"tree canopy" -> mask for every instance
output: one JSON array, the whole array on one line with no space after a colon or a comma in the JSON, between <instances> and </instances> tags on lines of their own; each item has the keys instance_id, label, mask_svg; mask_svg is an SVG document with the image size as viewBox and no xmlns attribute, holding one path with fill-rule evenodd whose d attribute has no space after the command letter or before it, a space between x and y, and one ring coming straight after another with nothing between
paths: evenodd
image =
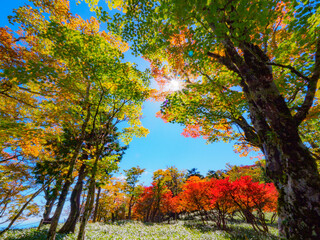
<instances>
[{"instance_id":1,"label":"tree canopy","mask_svg":"<svg viewBox=\"0 0 320 240\"><path fill-rule=\"evenodd\" d=\"M125 148L118 143L119 138L124 144L128 144L134 136L141 137L148 135L148 130L142 126L140 119L142 115L142 104L149 95L149 77L147 73L138 70L135 64L124 61L123 53L128 49L128 45L117 36L100 30L98 19L85 20L69 11L69 1L63 0L48 1L34 0L29 4L16 9L10 18L10 22L16 25L19 30L14 32L8 28L1 28L1 104L1 124L5 127L1 134L1 169L5 174L0 183L6 193L10 193L4 203L4 209L8 207L6 202L12 199L8 186L24 180L22 190L19 183L16 188L22 191L42 183L45 189L54 181L62 185L60 195L56 193L53 202L59 196L58 204L54 215L48 237L54 239L57 225L69 188L77 176L83 180L86 176L90 193L87 198L87 209L92 208L95 184L104 180L108 174L116 169ZM80 176L81 166L85 166L85 176ZM23 173L23 177L7 171L11 168L16 173ZM84 218L82 231L88 219ZM18 207L11 201L11 207ZM84 238L83 230L79 237ZM27 184L30 178L31 184Z\"/></svg>"},{"instance_id":2,"label":"tree canopy","mask_svg":"<svg viewBox=\"0 0 320 240\"><path fill-rule=\"evenodd\" d=\"M48 217L54 202L58 201L48 234L48 239L55 239L57 225L70 187L77 178L71 197L72 226L66 226L65 232L74 231L80 212L80 200L84 182L87 187L78 239L85 239L85 228L94 206L96 188L98 188L94 220L98 216L100 192L120 160L133 136L145 137L149 131L141 125L142 104L150 96L163 102L157 115L167 122L182 124L185 128L183 135L187 137L204 137L210 142L221 141L236 141L235 149L244 156L251 150L260 150L265 156L266 179L271 180L279 193L278 204L280 237L291 239L320 238L320 177L317 165L319 158L320 107L319 103L320 53L320 1L285 0L281 1L269 0L250 1L236 0L159 0L108 0L109 10L117 9L115 15L98 6L99 0L86 0L99 17L86 20L71 13L68 0L30 0L30 4L17 8L9 19L19 30L14 31L7 27L0 27L0 171L5 176L0 178L1 197L0 216L12 211L10 227L39 193L45 189L48 206L44 215ZM261 216L265 203L249 197L251 189L257 195L266 195L265 186L242 176L242 172L258 174L254 169L231 167L229 174L233 179L200 179L195 167L188 172L188 183L184 187L186 206L194 200L193 209L205 214L214 204L219 213L217 225L225 227L224 219L228 211L219 208L220 203L232 199L248 221L252 221L252 205L242 202L244 195ZM118 185L131 194L128 218L131 219L131 208L137 202L136 209L149 205L143 212L145 220L159 220L166 214L177 212L178 195L183 189L184 174L173 167L164 170L158 169L153 176L153 185L145 188L140 201L135 200L137 177L144 171L139 168L127 170L127 183L109 186L116 195ZM125 62L123 54L128 48L129 41L134 53L149 61L152 75L160 87L158 91L149 91L149 74L138 70L134 63ZM126 200L115 206L113 214L118 213L127 205ZM227 186L234 195L229 195L230 199L224 199L221 192ZM110 34L100 30L100 21L106 21ZM103 190L102 198L112 201L118 199ZM34 194L27 194L26 190L41 185ZM34 214L36 208L30 208L28 214ZM261 217L262 231L267 231ZM222 190L214 193L212 186ZM102 203L101 208L111 206ZM244 185L252 187L243 190Z\"/></svg>"},{"instance_id":3,"label":"tree canopy","mask_svg":"<svg viewBox=\"0 0 320 240\"><path fill-rule=\"evenodd\" d=\"M319 207L320 192L319 194L320 178L316 163L316 159L319 145L311 139L309 134L319 130L319 97L317 92L320 73L320 53L319 24L320 3L316 1L226 1L222 0L202 1L183 1L179 0L161 1L146 0L144 1L109 1L109 9L116 8L123 12L114 14L109 26L112 31L122 35L125 40L133 42L135 53L141 54L150 61L154 77L160 84L180 80L184 86L182 90L167 94L159 115L167 121L180 123L186 127L186 136L196 137L202 135L210 141L223 140L237 140L239 144L259 148L266 157L266 165L268 176L274 181L280 194L279 202L280 226L281 235L290 238L300 238L320 234L319 230L315 230L320 222ZM100 8L95 8L102 20L111 20L107 12ZM307 227L297 226L297 219L301 219ZM302 204L308 214L298 211ZM89 1L93 8L98 1ZM309 221L311 215L314 220Z\"/></svg>"}]
</instances>

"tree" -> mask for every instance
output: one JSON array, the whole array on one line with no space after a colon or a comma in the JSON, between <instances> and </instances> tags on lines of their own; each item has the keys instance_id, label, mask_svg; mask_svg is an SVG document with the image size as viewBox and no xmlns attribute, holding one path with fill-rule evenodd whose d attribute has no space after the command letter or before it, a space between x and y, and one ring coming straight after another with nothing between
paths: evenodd
<instances>
[{"instance_id":1,"label":"tree","mask_svg":"<svg viewBox=\"0 0 320 240\"><path fill-rule=\"evenodd\" d=\"M50 224L51 220L50 216L54 205L59 195L61 188L63 180L60 174L58 174L60 169L57 162L53 162L46 161L42 162L37 162L37 164L34 170L35 174L35 177L37 182L43 184L41 185L46 185L46 188L44 189L45 199L46 200L44 213L39 225L38 228L39 229L41 228L42 224ZM52 163L54 164L49 164Z\"/></svg>"},{"instance_id":2,"label":"tree","mask_svg":"<svg viewBox=\"0 0 320 240\"><path fill-rule=\"evenodd\" d=\"M212 179L210 178L223 179L226 177L226 170L216 170L218 171L212 170L208 170L207 175L206 173L206 177Z\"/></svg>"},{"instance_id":3,"label":"tree","mask_svg":"<svg viewBox=\"0 0 320 240\"><path fill-rule=\"evenodd\" d=\"M148 187L145 186L142 193L140 194L138 198L137 203L134 207L133 212L133 216L137 219L147 222L153 221L152 217L154 210L154 203L155 201L153 188L155 187L153 185Z\"/></svg>"},{"instance_id":4,"label":"tree","mask_svg":"<svg viewBox=\"0 0 320 240\"><path fill-rule=\"evenodd\" d=\"M129 197L130 198L129 203L128 210L128 214L127 218L130 220L131 219L131 215L132 207L134 206L137 195L138 197L139 191L137 191L136 185L138 182L138 178L142 175L145 170L146 169L141 169L138 165L137 167L133 167L127 170L124 170L126 178L126 183L127 185L126 190Z\"/></svg>"},{"instance_id":5,"label":"tree","mask_svg":"<svg viewBox=\"0 0 320 240\"><path fill-rule=\"evenodd\" d=\"M227 164L226 165L226 176L227 176L233 181L242 177L243 176L250 176L253 181L256 182L264 182L268 179L266 179L262 162L256 162L256 163L252 165L238 166Z\"/></svg>"},{"instance_id":6,"label":"tree","mask_svg":"<svg viewBox=\"0 0 320 240\"><path fill-rule=\"evenodd\" d=\"M6 232L6 231L10 229L10 228L14 223L21 215L22 213L29 204L34 198L40 194L44 187L43 187L39 189L23 204L23 205L16 214L16 215L13 216L8 226L0 232L0 236Z\"/></svg>"},{"instance_id":7,"label":"tree","mask_svg":"<svg viewBox=\"0 0 320 240\"><path fill-rule=\"evenodd\" d=\"M254 230L264 232L268 232L268 228L266 224L266 221L264 213L265 210L271 211L275 211L276 206L277 193L273 184L272 183L266 184L259 183L257 182L253 182L250 176L243 176L236 180L232 181L228 188L224 193L233 199L234 204L240 211L248 223L252 225ZM253 215L255 210L257 216Z\"/></svg>"},{"instance_id":8,"label":"tree","mask_svg":"<svg viewBox=\"0 0 320 240\"><path fill-rule=\"evenodd\" d=\"M197 168L193 168L189 170L187 170L186 179L190 178L188 177L196 176L200 178L204 178L203 177L199 171L197 171Z\"/></svg>"},{"instance_id":9,"label":"tree","mask_svg":"<svg viewBox=\"0 0 320 240\"><path fill-rule=\"evenodd\" d=\"M31 170L27 160L26 159L24 163L16 158L11 159L13 160L7 161L5 165L0 165L0 218L2 223L10 222L9 227L2 231L1 231L0 235L2 234L11 227L13 223L19 220L26 219L26 217L36 215L39 213L39 206L35 203L31 204L32 200L44 189L42 187L39 193L38 189L35 193L30 193L30 189L37 188L37 186L33 178ZM28 204L24 203L28 202Z\"/></svg>"},{"instance_id":10,"label":"tree","mask_svg":"<svg viewBox=\"0 0 320 240\"><path fill-rule=\"evenodd\" d=\"M227 217L234 213L237 208L236 208L233 200L231 196L230 197L230 192L232 189L231 184L229 180L229 178L219 179L212 178L210 181L210 191L211 205L213 208L212 215L213 213L213 219L217 225L218 229L227 229Z\"/></svg>"},{"instance_id":11,"label":"tree","mask_svg":"<svg viewBox=\"0 0 320 240\"><path fill-rule=\"evenodd\" d=\"M163 198L163 194L164 194L169 191L167 186L166 183L170 178L169 173L164 170L160 169L153 172L153 183L152 181L153 189L152 187L153 194L152 199L153 197L153 210L150 215L150 220L154 222L156 221L161 222L163 215L161 211L161 207Z\"/></svg>"},{"instance_id":12,"label":"tree","mask_svg":"<svg viewBox=\"0 0 320 240\"><path fill-rule=\"evenodd\" d=\"M208 214L208 210L212 209L211 208L211 199L210 192L211 184L205 179L200 179L200 177L196 176L191 176L186 182L183 186L182 189L183 191L178 195L180 200L180 204L181 206L180 208L185 210L188 212L193 212L198 211L200 214L203 224L205 224L205 220L207 219Z\"/></svg>"},{"instance_id":13,"label":"tree","mask_svg":"<svg viewBox=\"0 0 320 240\"><path fill-rule=\"evenodd\" d=\"M2 75L5 80L12 81L19 79L25 84L35 84L38 88L53 91L49 96L42 94L31 99L37 103L36 110L30 114L32 119L37 118L41 119L44 126L51 126L47 129L35 121L30 123L37 126L41 134L51 130L42 143L53 139L57 140L56 144L51 144L52 150L64 140L67 131L74 144L65 154L66 167L63 169L65 180L61 190L56 210L52 220L48 235L48 239L54 239L59 218L67 195L74 178L74 172L80 169L79 159L83 160L87 166L88 182L88 191L84 215L78 239L84 238L84 230L93 207L96 183L105 173L105 169L115 169L118 162L118 155L108 155L116 146L110 142L111 136L117 134L116 126L124 121L128 124L119 131L119 136L125 144L129 143L133 136L141 137L146 135L149 131L142 127L140 120L142 103L149 95L148 82L148 76L137 69L133 64L122 61L123 53L127 48L127 44L123 43L120 38L99 30L99 22L93 18L86 21L78 16L74 16L70 13L68 1L64 0L56 0L52 2L33 0L33 6L27 5L16 10L11 20L20 26L20 39L26 39L23 49L29 54L21 66L11 65L6 68ZM29 145L42 146L46 144L35 143L29 141ZM88 159L80 158L87 152ZM37 109L38 104L42 108ZM53 128L58 134L54 134Z\"/></svg>"},{"instance_id":14,"label":"tree","mask_svg":"<svg viewBox=\"0 0 320 240\"><path fill-rule=\"evenodd\" d=\"M86 177L90 176L90 170L91 166L88 160L93 157L86 151L84 151L81 157L82 163L80 163L81 166L78 172L78 178L75 186L72 192L70 199L70 210L69 215L67 220L63 226L59 231L61 233L65 233L74 232L77 223L80 215L80 199L83 187L83 182ZM118 139L119 137L119 133L116 128L115 131L108 134L106 143L104 147L105 149L100 153L100 157L105 160L104 158L113 158L112 161L119 163L127 147L121 147ZM102 170L97 174L99 177L96 182L96 185L100 185L104 183L106 179L109 179L111 172L117 168L117 167L111 164L110 166L102 165L100 164ZM99 194L97 194L96 203L95 208L99 206ZM94 136L91 133L89 142L90 141L92 144ZM100 134L99 136L100 140L101 138ZM95 209L95 214L97 210Z\"/></svg>"},{"instance_id":15,"label":"tree","mask_svg":"<svg viewBox=\"0 0 320 240\"><path fill-rule=\"evenodd\" d=\"M320 178L315 158L304 143L300 133L305 132L308 125L315 128L309 118L311 114L319 117L319 100L315 97L320 72L319 1L272 1L266 0L254 2L250 1L183 1L179 0L161 1L144 0L146 1L111 1L111 7L125 10L123 14L115 14L113 23L109 25L114 32L121 33L125 40L132 40L135 52L141 54L151 62L155 78L168 82L174 77L185 80L185 89L168 96L162 107L161 114L167 121L184 124L193 136L204 135L209 141L224 140L237 140L242 145L248 144L261 150L266 157L266 165L267 173L279 191L279 230L281 236L290 239L320 238ZM102 19L106 19L107 13L99 9ZM90 1L93 5L98 1Z\"/></svg>"},{"instance_id":16,"label":"tree","mask_svg":"<svg viewBox=\"0 0 320 240\"><path fill-rule=\"evenodd\" d=\"M147 222L149 221L154 222L158 221L159 222L163 221L166 217L169 222L172 217L176 218L176 213L178 213L178 199L177 195L181 192L182 185L184 181L184 173L180 171L174 167L169 167L164 170L160 169L155 171L153 174L153 179L152 186L144 187L144 191L138 196L137 202L134 208L134 213L133 215L137 218Z\"/></svg>"},{"instance_id":17,"label":"tree","mask_svg":"<svg viewBox=\"0 0 320 240\"><path fill-rule=\"evenodd\" d=\"M173 215L175 218L175 214L178 213L178 200L177 196L173 196L173 194L171 190L169 190L162 195L162 203L160 207L160 210L162 214L166 217L167 216L168 223L170 223L170 220ZM175 219L176 221L176 218Z\"/></svg>"},{"instance_id":18,"label":"tree","mask_svg":"<svg viewBox=\"0 0 320 240\"><path fill-rule=\"evenodd\" d=\"M106 183L101 186L101 195L99 201L99 206L97 214L98 221L108 222L110 220L114 221L121 219L125 219L126 215L125 210L124 211L126 204L127 206L128 198L126 197L125 190L126 185L125 181L113 177Z\"/></svg>"},{"instance_id":19,"label":"tree","mask_svg":"<svg viewBox=\"0 0 320 240\"><path fill-rule=\"evenodd\" d=\"M186 180L185 173L185 171L181 171L176 168L177 167L172 166L171 167L167 167L165 171L167 176L165 183L169 190L172 192L173 196L174 197L178 195L182 190L182 186Z\"/></svg>"}]
</instances>

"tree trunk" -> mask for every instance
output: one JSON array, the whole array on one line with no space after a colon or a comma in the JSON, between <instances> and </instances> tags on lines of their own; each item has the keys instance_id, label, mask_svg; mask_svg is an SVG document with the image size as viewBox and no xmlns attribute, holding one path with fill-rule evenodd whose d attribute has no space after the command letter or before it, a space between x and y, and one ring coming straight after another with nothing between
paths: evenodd
<instances>
[{"instance_id":1,"label":"tree trunk","mask_svg":"<svg viewBox=\"0 0 320 240\"><path fill-rule=\"evenodd\" d=\"M77 221L78 221L80 214L80 199L82 191L83 185L83 180L85 176L85 171L84 171L86 167L83 163L80 168L77 182L72 192L70 199L70 205L71 207L69 215L67 220L59 231L59 233L74 233Z\"/></svg>"},{"instance_id":2,"label":"tree trunk","mask_svg":"<svg viewBox=\"0 0 320 240\"><path fill-rule=\"evenodd\" d=\"M43 224L50 224L51 222L51 220L50 215L55 202L58 196L58 194L61 188L62 179L59 179L53 188L53 191L50 195L50 187L49 185L45 192L45 197L46 201L45 210L43 215L43 219L40 222L38 229L39 230Z\"/></svg>"},{"instance_id":3,"label":"tree trunk","mask_svg":"<svg viewBox=\"0 0 320 240\"><path fill-rule=\"evenodd\" d=\"M306 117L313 101L317 83L320 74L319 70L320 58L320 40L317 41L316 63L312 77L308 78L307 92L303 104L299 107L295 113L291 113L290 109L278 89L273 78L272 68L267 64L270 60L266 54L256 45L245 42L240 42L238 46L243 53L243 57L239 55L230 38L226 37L223 42L225 48L226 58L218 60L231 70L237 73L241 79L240 84L248 102L251 121L254 127L257 137L253 137L250 141L256 146L258 145L262 150L266 157L266 166L267 174L275 184L279 193L278 207L279 219L279 228L280 236L289 239L297 240L302 239L320 239L320 177L316 167L316 163L310 152L302 142L298 132L299 125Z\"/></svg>"},{"instance_id":4,"label":"tree trunk","mask_svg":"<svg viewBox=\"0 0 320 240\"><path fill-rule=\"evenodd\" d=\"M53 197L49 199L47 199L45 207L45 210L43 214L43 217L40 222L38 228L39 231L41 227L44 224L50 224L51 218L50 220L50 215L53 207L54 205L54 203L57 198L57 196L56 196L54 197Z\"/></svg>"},{"instance_id":5,"label":"tree trunk","mask_svg":"<svg viewBox=\"0 0 320 240\"><path fill-rule=\"evenodd\" d=\"M268 175L274 179L275 184L279 192L278 209L278 218L279 230L282 236L288 239L320 239L320 180L315 161L312 157L307 148L300 142L292 142L283 143L280 150L280 155L274 153L274 151L267 155L267 169ZM282 171L280 172L273 168L273 163L281 160Z\"/></svg>"},{"instance_id":6,"label":"tree trunk","mask_svg":"<svg viewBox=\"0 0 320 240\"><path fill-rule=\"evenodd\" d=\"M262 150L266 158L266 166L267 174L273 181L279 193L278 203L279 225L279 232L281 237L294 240L305 239L320 239L320 177L317 169L315 160L309 151L302 142L298 133L298 127L295 123L290 113L285 108L283 98L280 96L272 101L267 101L273 97L269 95L265 96L260 92L256 98L255 103L262 104L258 110L258 105L251 106L250 115L252 121L259 136L262 141ZM268 113L262 111L262 105L265 109L269 109Z\"/></svg>"},{"instance_id":7,"label":"tree trunk","mask_svg":"<svg viewBox=\"0 0 320 240\"><path fill-rule=\"evenodd\" d=\"M96 222L97 220L98 211L99 207L99 200L101 191L101 187L99 187L98 190L96 198L96 202L94 212L93 218L93 222Z\"/></svg>"},{"instance_id":8,"label":"tree trunk","mask_svg":"<svg viewBox=\"0 0 320 240\"><path fill-rule=\"evenodd\" d=\"M267 175L272 179L276 186L279 193L278 205L279 221L279 228L280 236L289 239L320 239L320 177L316 166L316 162L307 148L302 142L298 132L298 126L287 107L283 98L276 89L275 83L266 81L266 77L259 80L266 82L263 86L258 86L253 83L248 82L251 89L251 95L255 105L250 112L251 118L263 144L262 150L266 157L266 163ZM264 124L260 124L264 121Z\"/></svg>"},{"instance_id":9,"label":"tree trunk","mask_svg":"<svg viewBox=\"0 0 320 240\"><path fill-rule=\"evenodd\" d=\"M85 229L89 218L93 208L94 203L95 187L95 180L92 178L91 177L89 187L88 194L85 205L85 210L83 214L80 226L78 235L77 240L84 240L85 238Z\"/></svg>"},{"instance_id":10,"label":"tree trunk","mask_svg":"<svg viewBox=\"0 0 320 240\"><path fill-rule=\"evenodd\" d=\"M131 220L131 212L133 204L132 204L134 196L135 195L131 195L131 197L129 203L128 211L128 215L127 219L130 220Z\"/></svg>"},{"instance_id":11,"label":"tree trunk","mask_svg":"<svg viewBox=\"0 0 320 240\"><path fill-rule=\"evenodd\" d=\"M70 181L72 180L66 180L59 198L58 204L55 212L51 222L50 229L49 228L47 239L50 240L55 240L56 232L56 230L58 223L66 198L67 194L68 194L69 188L72 182Z\"/></svg>"},{"instance_id":12,"label":"tree trunk","mask_svg":"<svg viewBox=\"0 0 320 240\"><path fill-rule=\"evenodd\" d=\"M55 240L56 232L57 227L64 204L70 187L72 183L72 175L75 164L79 153L81 148L81 143L78 143L78 145L76 149L70 164L68 172L66 177L67 177L64 185L61 192L57 206L53 217L51 223L47 238L49 240Z\"/></svg>"},{"instance_id":13,"label":"tree trunk","mask_svg":"<svg viewBox=\"0 0 320 240\"><path fill-rule=\"evenodd\" d=\"M91 116L90 111L91 113L91 107L89 103L88 105L88 100L89 98L91 85L88 81L86 91L86 95L84 101L86 105L86 118L85 118L81 128L81 131L79 135L79 139L76 146L74 150L74 153L71 159L69 167L64 186L63 186L55 213L52 219L51 225L49 230L48 233L47 239L50 240L55 240L57 226L65 201L67 195L69 190L69 188L73 181L72 176L74 168L84 140L86 133L86 129Z\"/></svg>"},{"instance_id":14,"label":"tree trunk","mask_svg":"<svg viewBox=\"0 0 320 240\"><path fill-rule=\"evenodd\" d=\"M92 175L89 182L89 186L88 193L85 205L85 209L82 217L78 235L77 239L80 240L84 240L85 238L85 229L89 218L92 212L93 207L94 203L95 190L96 182L95 177L96 175L98 162L101 154L101 149L99 149L99 150L97 153L92 171Z\"/></svg>"}]
</instances>

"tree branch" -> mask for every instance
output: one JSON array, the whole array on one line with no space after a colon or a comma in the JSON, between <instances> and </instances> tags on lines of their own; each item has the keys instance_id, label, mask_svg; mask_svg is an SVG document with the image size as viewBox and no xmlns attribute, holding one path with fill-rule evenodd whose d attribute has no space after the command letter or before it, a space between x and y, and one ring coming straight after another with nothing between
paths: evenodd
<instances>
[{"instance_id":1,"label":"tree branch","mask_svg":"<svg viewBox=\"0 0 320 240\"><path fill-rule=\"evenodd\" d=\"M0 95L2 95L15 100L16 101L26 105L33 108L38 108L38 107L24 101L24 100L16 98L17 97L11 96L9 94L2 92L0 92Z\"/></svg>"},{"instance_id":2,"label":"tree branch","mask_svg":"<svg viewBox=\"0 0 320 240\"><path fill-rule=\"evenodd\" d=\"M308 82L307 91L303 104L299 107L297 112L294 116L294 120L297 126L301 124L301 123L306 117L310 108L312 106L315 95L317 88L317 83L319 79L320 75L320 37L318 37L317 44L316 48L317 46L315 57L315 61L313 73L311 77Z\"/></svg>"},{"instance_id":3,"label":"tree branch","mask_svg":"<svg viewBox=\"0 0 320 240\"><path fill-rule=\"evenodd\" d=\"M265 64L273 66L277 66L279 67L288 69L293 73L299 77L307 81L310 81L310 79L298 71L293 67L289 65L285 65L271 62L268 62Z\"/></svg>"},{"instance_id":4,"label":"tree branch","mask_svg":"<svg viewBox=\"0 0 320 240\"><path fill-rule=\"evenodd\" d=\"M23 155L14 155L14 156L4 159L0 160L0 163L2 163L13 159L19 157Z\"/></svg>"},{"instance_id":5,"label":"tree branch","mask_svg":"<svg viewBox=\"0 0 320 240\"><path fill-rule=\"evenodd\" d=\"M245 140L249 142L252 145L261 149L262 149L262 145L256 132L252 126L250 126L244 117L241 116L235 119L234 118L234 122L243 130L245 136Z\"/></svg>"},{"instance_id":6,"label":"tree branch","mask_svg":"<svg viewBox=\"0 0 320 240\"><path fill-rule=\"evenodd\" d=\"M211 52L209 52L206 54L210 57L214 58L220 63L225 66L230 70L239 74L240 73L236 67L231 61L230 59L224 56L219 55Z\"/></svg>"},{"instance_id":7,"label":"tree branch","mask_svg":"<svg viewBox=\"0 0 320 240\"><path fill-rule=\"evenodd\" d=\"M15 216L11 221L9 225L6 228L0 232L0 236L3 235L6 231L10 229L10 228L14 223L20 216L24 210L28 205L35 197L39 195L46 186L45 184L44 186L43 186L32 195L30 199L26 202Z\"/></svg>"}]
</instances>

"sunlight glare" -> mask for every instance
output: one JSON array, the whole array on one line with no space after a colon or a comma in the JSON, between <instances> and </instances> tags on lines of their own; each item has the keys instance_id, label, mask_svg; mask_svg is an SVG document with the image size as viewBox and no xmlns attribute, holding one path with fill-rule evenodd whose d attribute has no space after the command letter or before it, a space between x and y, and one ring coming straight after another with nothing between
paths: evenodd
<instances>
[{"instance_id":1,"label":"sunlight glare","mask_svg":"<svg viewBox=\"0 0 320 240\"><path fill-rule=\"evenodd\" d=\"M171 81L167 83L165 87L165 90L168 91L174 91L172 92L182 90L183 87L183 83L180 79L174 78L170 80Z\"/></svg>"}]
</instances>

